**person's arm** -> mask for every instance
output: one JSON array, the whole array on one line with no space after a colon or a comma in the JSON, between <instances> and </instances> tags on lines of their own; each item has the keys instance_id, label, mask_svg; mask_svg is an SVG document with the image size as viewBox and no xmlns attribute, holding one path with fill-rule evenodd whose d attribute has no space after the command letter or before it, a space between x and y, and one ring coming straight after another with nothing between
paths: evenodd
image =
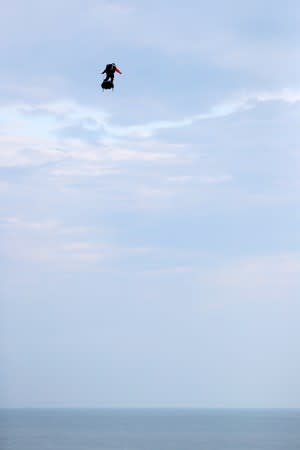
<instances>
[{"instance_id":1,"label":"person's arm","mask_svg":"<svg viewBox=\"0 0 300 450\"><path fill-rule=\"evenodd\" d=\"M121 74L122 74L122 73L118 67L115 68L118 73Z\"/></svg>"}]
</instances>

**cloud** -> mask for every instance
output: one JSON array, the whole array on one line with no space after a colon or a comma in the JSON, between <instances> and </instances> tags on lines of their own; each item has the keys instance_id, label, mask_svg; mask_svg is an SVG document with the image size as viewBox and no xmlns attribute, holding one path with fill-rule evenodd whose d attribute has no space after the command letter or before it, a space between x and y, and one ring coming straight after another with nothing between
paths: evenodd
<instances>
[{"instance_id":1,"label":"cloud","mask_svg":"<svg viewBox=\"0 0 300 450\"><path fill-rule=\"evenodd\" d=\"M144 123L139 125L115 125L113 116L92 107L82 107L79 103L66 101L36 105L28 104L19 104L0 107L1 132L0 137L0 166L5 175L5 169L14 168L30 168L42 184L50 183L52 189L55 184L61 188L71 186L73 190L81 185L98 187L106 202L111 204L124 202L125 196L128 204L140 207L165 207L175 200L185 206L197 202L212 202L216 204L216 195L223 204L230 204L219 197L227 194L232 206L232 196L238 197L237 189L234 192L234 173L238 168L256 170L257 161L254 157L260 144L261 134L249 133L247 120L243 120L246 137L229 138L226 129L225 134L226 141L220 139L220 127L224 127L224 123L221 119L231 117L231 128L237 114L252 111L263 103L277 102L289 105L300 101L300 92L296 90L284 89L277 91L266 91L238 94L213 106L206 111L177 120L164 120ZM168 138L159 135L161 131L172 131L178 128L187 128L204 121L205 127L194 128L198 142L186 134L185 140L172 142L172 132ZM251 144L256 135L255 149L251 149L251 159L247 151L242 162L239 155L233 156L237 147L246 143ZM80 127L82 135L74 137L61 135L59 131L68 125L76 128ZM217 187L224 184L233 186L231 191L224 189L222 193ZM84 135L92 130L95 135L92 141ZM239 194L242 199L238 203L244 203L245 193L240 190ZM228 150L222 152L224 144ZM273 156L273 167L277 163ZM206 129L206 138L202 136ZM227 148L233 145L231 152ZM277 157L282 165L282 158ZM269 192L264 192L264 199Z\"/></svg>"},{"instance_id":2,"label":"cloud","mask_svg":"<svg viewBox=\"0 0 300 450\"><path fill-rule=\"evenodd\" d=\"M111 22L118 28L118 25L125 22L127 16L130 11L130 7L116 1L99 0L88 2L83 11L81 2L77 0L73 1L67 0L63 5L56 0L50 3L46 3L42 6L37 0L30 0L25 4L20 0L13 0L3 6L2 13L0 18L1 46L3 48L25 47L39 43L58 46L64 45L68 39L77 39L84 34L93 34L100 29L108 31L111 30Z\"/></svg>"},{"instance_id":3,"label":"cloud","mask_svg":"<svg viewBox=\"0 0 300 450\"><path fill-rule=\"evenodd\" d=\"M227 174L220 174L212 176L206 175L202 175L181 175L167 176L163 177L162 182L165 185L193 185L191 186L200 185L216 185L226 183L232 181L232 176Z\"/></svg>"},{"instance_id":4,"label":"cloud","mask_svg":"<svg viewBox=\"0 0 300 450\"><path fill-rule=\"evenodd\" d=\"M4 181L0 181L0 193L3 193L7 192L10 186L9 183Z\"/></svg>"},{"instance_id":5,"label":"cloud","mask_svg":"<svg viewBox=\"0 0 300 450\"><path fill-rule=\"evenodd\" d=\"M220 298L225 298L241 301L248 299L255 301L262 298L266 301L273 300L288 300L289 296L295 297L300 295L300 254L296 252L293 253L285 252L269 255L259 255L252 257L245 257L209 270L199 272L198 278L202 287L209 287L211 292L217 293Z\"/></svg>"},{"instance_id":6,"label":"cloud","mask_svg":"<svg viewBox=\"0 0 300 450\"><path fill-rule=\"evenodd\" d=\"M190 1L188 8L184 9L176 2L161 4L154 2L144 7L138 6L130 13L130 27L127 22L114 35L115 41L124 42L130 42L131 46L154 49L158 52L176 58L176 65L180 59L194 61L205 66L220 67L226 69L240 70L265 77L268 73L268 80L278 79L283 73L289 75L293 72L299 75L299 63L297 65L299 17L296 2L292 1L294 7L286 8L278 3L269 7L258 2L243 2L243 8L235 1L228 1L223 5L218 1L200 5L195 1ZM154 34L151 25L156 22L159 9L159 19L164 26L158 28Z\"/></svg>"},{"instance_id":7,"label":"cloud","mask_svg":"<svg viewBox=\"0 0 300 450\"><path fill-rule=\"evenodd\" d=\"M222 6L219 0L204 4L190 0L187 8L183 8L179 3L167 1L163 3L153 2L139 3L133 0L123 2L90 0L83 10L80 2L67 0L62 7L57 0L42 6L36 1L26 2L26 8L21 0L15 0L3 6L0 22L0 47L9 54L8 62L13 61L10 70L13 75L6 78L18 78L14 64L24 55L24 62L29 59L32 72L38 74L37 79L59 71L59 75L66 78L71 85L75 70L79 74L85 61L91 68L97 64L96 59L113 55L130 67L141 54L153 55L154 50L156 59L166 58L171 65L175 62L181 73L185 72L186 61L191 61L191 68L195 64L214 69L221 68L222 72L236 71L239 79L242 71L245 78L258 79L272 83L276 80L282 81L287 77L296 82L299 78L299 67L297 55L299 54L299 17L297 3L293 1L288 9L277 2L269 7L257 1L243 2L243 8L235 1L228 1ZM153 33L153 25L158 20L164 24ZM48 50L46 59L42 51L46 46ZM103 46L108 34L110 41ZM69 67L75 68L70 76ZM110 31L113 22L115 31ZM22 73L22 82L27 74ZM15 61L11 55L17 55ZM31 71L25 67L27 73Z\"/></svg>"},{"instance_id":8,"label":"cloud","mask_svg":"<svg viewBox=\"0 0 300 450\"><path fill-rule=\"evenodd\" d=\"M95 177L97 178L101 178L114 175L118 175L122 171L112 168L107 168L91 164L83 164L79 167L76 163L73 168L69 162L65 168L63 166L59 168L51 170L51 175L60 178L77 178L75 177L91 178Z\"/></svg>"},{"instance_id":9,"label":"cloud","mask_svg":"<svg viewBox=\"0 0 300 450\"><path fill-rule=\"evenodd\" d=\"M256 93L258 94L253 95L254 99L258 102L283 101L281 102L292 103L290 104L296 103L300 101L300 91L286 88L279 91L269 92L268 91L262 92ZM249 100L251 100L251 96L249 96Z\"/></svg>"},{"instance_id":10,"label":"cloud","mask_svg":"<svg viewBox=\"0 0 300 450\"><path fill-rule=\"evenodd\" d=\"M90 109L86 109L75 103L61 102L63 103L47 104L38 106L20 105L0 108L0 119L2 123L2 131L0 135L0 166L4 167L23 166L38 166L49 163L59 162L64 165L68 160L72 165L76 161L99 164L98 173L102 170L113 169L116 163L133 161L150 162L161 162L172 159L176 159L176 153L168 151L153 151L153 147L139 145L138 150L131 148L137 146L133 143L126 144L118 142L112 144L104 143L107 132L110 128L107 124L107 114ZM57 134L58 129L68 126L80 127L87 132L91 130L97 131L97 138L95 142L86 142L85 138L62 137ZM164 144L165 149L172 148L172 145ZM53 173L61 173L66 171L58 169ZM175 144L173 148L179 148ZM94 165L92 172L96 169ZM115 136L114 131L111 136Z\"/></svg>"},{"instance_id":11,"label":"cloud","mask_svg":"<svg viewBox=\"0 0 300 450\"><path fill-rule=\"evenodd\" d=\"M13 108L20 112L23 116L32 117L50 117L56 120L58 125L62 121L64 122L64 126L72 125L78 123L83 123L84 127L92 130L101 128L102 125L105 125L110 116L108 113L80 105L78 103L71 101L57 101L55 102L47 103L39 105L34 105L26 104L17 105Z\"/></svg>"},{"instance_id":12,"label":"cloud","mask_svg":"<svg viewBox=\"0 0 300 450\"><path fill-rule=\"evenodd\" d=\"M124 137L140 138L145 139L152 137L155 132L165 130L187 127L201 121L217 119L227 117L243 111L255 108L259 103L275 101L290 103L295 103L300 101L300 91L286 88L281 90L256 92L237 95L233 98L212 106L208 111L176 120L162 120L146 123L139 125L130 125L122 126L112 123L111 116L103 111L101 111L91 108L84 107L74 102L65 101L38 105L20 104L12 105L8 107L3 105L0 109L0 118L3 128L2 135L13 130L19 130L28 133L43 130L45 135L54 135L57 130L67 127L73 127L80 126L87 131L94 131L98 132L98 137L109 139Z\"/></svg>"},{"instance_id":13,"label":"cloud","mask_svg":"<svg viewBox=\"0 0 300 450\"><path fill-rule=\"evenodd\" d=\"M107 135L111 137L122 137L149 138L158 131L188 127L200 121L218 119L230 116L254 108L260 103L274 101L290 103L295 103L300 101L300 91L285 88L285 89L273 91L266 91L250 93L239 96L237 95L235 99L230 99L212 106L209 111L202 113L190 116L177 120L163 120L146 123L141 125L123 126L112 125L103 121L102 126Z\"/></svg>"},{"instance_id":14,"label":"cloud","mask_svg":"<svg viewBox=\"0 0 300 450\"><path fill-rule=\"evenodd\" d=\"M111 263L115 266L123 259L138 258L152 251L151 247L141 246L116 245L111 237L112 233L98 227L86 226L70 226L53 219L36 221L19 217L1 217L0 222L0 228L3 241L1 248L1 254L2 258L34 264L45 264L65 270L111 270Z\"/></svg>"},{"instance_id":15,"label":"cloud","mask_svg":"<svg viewBox=\"0 0 300 450\"><path fill-rule=\"evenodd\" d=\"M241 304L246 301L266 303L272 301L282 301L287 303L291 300L298 300L300 293L300 252L286 252L282 251L271 254L244 255L238 258L228 255L196 252L193 256L189 255L190 262L185 265L181 263L187 259L183 252L180 259L173 254L172 264L168 261L156 269L146 269L144 273L150 276L157 276L166 274L175 275L179 273L187 274L191 283L196 282L194 289L200 289L199 301L209 299L212 306L223 303L236 303Z\"/></svg>"},{"instance_id":16,"label":"cloud","mask_svg":"<svg viewBox=\"0 0 300 450\"><path fill-rule=\"evenodd\" d=\"M0 225L5 241L2 247L2 255L9 259L36 264L49 264L66 269L72 269L81 268L84 264L94 265L98 265L111 256L112 251L109 245L100 243L97 239L93 241L90 240L91 229L82 227L69 227L56 220L34 221L17 217L1 218Z\"/></svg>"},{"instance_id":17,"label":"cloud","mask_svg":"<svg viewBox=\"0 0 300 450\"><path fill-rule=\"evenodd\" d=\"M8 229L14 229L36 231L51 231L58 230L60 225L59 222L53 220L49 221L35 222L22 219L24 218L14 217L5 217L0 219L0 226L4 227Z\"/></svg>"}]
</instances>

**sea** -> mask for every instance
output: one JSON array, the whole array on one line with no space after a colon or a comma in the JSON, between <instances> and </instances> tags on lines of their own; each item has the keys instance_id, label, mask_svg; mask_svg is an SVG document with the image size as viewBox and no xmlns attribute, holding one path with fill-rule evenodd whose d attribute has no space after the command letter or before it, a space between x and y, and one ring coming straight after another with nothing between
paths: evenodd
<instances>
[{"instance_id":1,"label":"sea","mask_svg":"<svg viewBox=\"0 0 300 450\"><path fill-rule=\"evenodd\" d=\"M0 410L0 450L7 450L300 450L300 410L211 410L125 409L121 410L107 409L90 410L80 409L21 409L17 410Z\"/></svg>"}]
</instances>

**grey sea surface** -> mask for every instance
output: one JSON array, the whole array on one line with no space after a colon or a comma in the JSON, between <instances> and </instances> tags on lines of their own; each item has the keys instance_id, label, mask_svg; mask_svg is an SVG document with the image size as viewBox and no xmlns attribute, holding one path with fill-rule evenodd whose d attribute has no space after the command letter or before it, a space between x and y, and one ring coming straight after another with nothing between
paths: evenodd
<instances>
[{"instance_id":1,"label":"grey sea surface","mask_svg":"<svg viewBox=\"0 0 300 450\"><path fill-rule=\"evenodd\" d=\"M106 409L97 410L73 409L22 409L18 410L0 410L0 450L192 450L300 450L300 410L220 410L124 409L120 410Z\"/></svg>"}]
</instances>

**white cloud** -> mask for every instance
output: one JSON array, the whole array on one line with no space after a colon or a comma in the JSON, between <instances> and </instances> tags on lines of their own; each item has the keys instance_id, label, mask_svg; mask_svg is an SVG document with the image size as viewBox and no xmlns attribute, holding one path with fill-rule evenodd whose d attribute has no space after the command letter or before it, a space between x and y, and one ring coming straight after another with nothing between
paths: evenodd
<instances>
[{"instance_id":1,"label":"white cloud","mask_svg":"<svg viewBox=\"0 0 300 450\"><path fill-rule=\"evenodd\" d=\"M292 1L290 7L286 8L278 3L269 6L260 2L244 2L240 4L235 1L222 4L220 1L203 4L191 0L186 8L182 8L180 4L175 2L162 4L152 3L144 6L138 5L131 15L128 22L114 33L113 39L117 41L128 42L133 46L154 49L158 52L165 53L174 57L177 62L180 58L218 67L242 70L264 76L268 75L269 80L277 79L284 74L299 73L299 65L296 58L299 52L298 35L294 30L299 28L299 15L296 2ZM165 24L153 33L152 24L156 22L158 9L160 23Z\"/></svg>"},{"instance_id":2,"label":"white cloud","mask_svg":"<svg viewBox=\"0 0 300 450\"><path fill-rule=\"evenodd\" d=\"M113 168L106 167L88 164L82 164L79 168L76 163L72 168L72 164L68 164L65 168L63 167L56 169L51 170L50 174L56 177L66 178L87 177L98 177L96 178L108 176L117 175L121 173L121 171Z\"/></svg>"},{"instance_id":3,"label":"white cloud","mask_svg":"<svg viewBox=\"0 0 300 450\"><path fill-rule=\"evenodd\" d=\"M199 177L198 182L201 184L209 184L207 185L214 184L222 184L228 182L232 180L232 177L233 176L224 174L225 175L209 176L205 176Z\"/></svg>"},{"instance_id":4,"label":"white cloud","mask_svg":"<svg viewBox=\"0 0 300 450\"><path fill-rule=\"evenodd\" d=\"M5 240L2 246L2 252L8 258L16 260L23 260L32 263L45 263L55 265L66 269L80 267L84 264L98 264L103 261L108 259L112 254L112 248L106 244L102 244L96 239L92 242L90 235L92 231L90 228L78 227L69 227L56 220L52 220L34 221L18 217L1 218L0 225Z\"/></svg>"},{"instance_id":5,"label":"white cloud","mask_svg":"<svg viewBox=\"0 0 300 450\"><path fill-rule=\"evenodd\" d=\"M256 302L258 299L271 300L287 300L290 295L300 294L300 253L280 253L272 255L260 255L250 258L243 258L210 270L199 272L199 279L202 286L209 286L214 292L218 293L218 298L231 299L241 301L245 299L251 299Z\"/></svg>"},{"instance_id":6,"label":"white cloud","mask_svg":"<svg viewBox=\"0 0 300 450\"><path fill-rule=\"evenodd\" d=\"M191 60L207 65L236 69L262 75L269 80L278 79L282 73L299 75L298 55L299 51L298 39L299 15L296 1L292 1L288 8L278 2L269 6L257 1L239 3L235 1L201 3L190 0L186 9L178 2L146 2L142 4L133 0L124 2L93 0L88 2L83 10L81 2L66 0L63 5L56 0L43 6L37 1L26 2L26 8L21 0L15 0L3 6L0 18L0 47L11 53L17 53L14 49L30 48L50 46L53 50L54 58L68 55L72 58L77 54L73 44L88 43L90 51L95 55L99 55L99 49L109 33L111 46L105 45L104 54L116 54L116 48L153 49L159 54L166 54L176 58L176 63L180 60ZM153 31L153 25L158 19L164 25ZM111 23L115 27L111 33ZM82 52L86 48L83 44Z\"/></svg>"},{"instance_id":7,"label":"white cloud","mask_svg":"<svg viewBox=\"0 0 300 450\"><path fill-rule=\"evenodd\" d=\"M200 175L195 176L188 175L168 176L162 177L162 184L165 185L179 186L182 185L189 185L193 186L200 185L216 185L230 182L232 180L232 176L225 174L220 174L212 176L206 175Z\"/></svg>"},{"instance_id":8,"label":"white cloud","mask_svg":"<svg viewBox=\"0 0 300 450\"><path fill-rule=\"evenodd\" d=\"M292 89L286 88L283 89L279 91L269 92L267 91L258 93L253 96L258 102L262 102L279 101L290 103L295 103L300 101L300 91ZM249 99L251 100L251 96Z\"/></svg>"},{"instance_id":9,"label":"white cloud","mask_svg":"<svg viewBox=\"0 0 300 450\"><path fill-rule=\"evenodd\" d=\"M10 184L9 183L4 181L0 181L0 193L2 193L7 192L10 186Z\"/></svg>"},{"instance_id":10,"label":"white cloud","mask_svg":"<svg viewBox=\"0 0 300 450\"><path fill-rule=\"evenodd\" d=\"M151 208L178 202L186 205L209 200L214 203L218 185L229 184L241 161L236 158L232 161L227 150L222 153L210 152L206 139L192 144L187 136L187 143L167 143L165 139L156 139L152 136L164 129L171 130L182 127L188 127L202 121L211 121L211 127L215 127L218 134L219 119L253 109L261 103L276 101L288 104L300 102L300 91L283 89L278 91L267 91L239 94L227 101L218 103L207 111L178 120L155 121L135 126L116 126L110 116L93 108L82 107L74 102L43 103L36 106L21 104L0 107L0 119L3 125L0 136L0 168L29 167L43 170L42 179L59 186L76 186L76 180L83 182L98 183L105 200L111 198L113 202L123 202L126 196L128 204ZM65 136L57 131L67 126L78 127L83 136ZM258 161L248 156L251 169ZM215 146L223 145L217 137L213 140ZM212 193L210 197L204 194L208 191ZM245 198L245 194L240 190L240 196ZM266 199L269 192L263 192ZM93 139L88 139L91 131ZM228 197L227 201L231 194L227 188ZM211 192L215 186L215 195Z\"/></svg>"},{"instance_id":11,"label":"white cloud","mask_svg":"<svg viewBox=\"0 0 300 450\"><path fill-rule=\"evenodd\" d=\"M57 102L46 103L39 105L20 104L14 106L14 110L18 111L23 117L31 118L42 117L50 117L56 121L56 125L58 125L63 121L64 126L73 125L79 123L83 123L85 128L89 130L99 129L102 126L106 124L109 119L110 114L100 110L89 108L72 101L55 101Z\"/></svg>"},{"instance_id":12,"label":"white cloud","mask_svg":"<svg viewBox=\"0 0 300 450\"><path fill-rule=\"evenodd\" d=\"M150 275L158 275L184 273L189 274L191 283L195 281L199 289L199 302L209 301L213 307L217 304L227 304L231 302L241 304L245 301L264 303L271 301L282 301L287 303L291 300L299 300L300 292L300 252L279 252L272 254L259 254L252 256L245 255L239 258L233 258L228 255L196 252L193 256L193 262L186 265L178 263L178 258L174 259L174 264L167 263L156 269L146 269L144 273ZM186 260L186 254L181 256Z\"/></svg>"},{"instance_id":13,"label":"white cloud","mask_svg":"<svg viewBox=\"0 0 300 450\"><path fill-rule=\"evenodd\" d=\"M82 9L82 3L76 0L72 1L67 0L62 4L57 0L42 5L38 0L31 0L25 3L21 0L13 0L3 6L0 18L0 46L4 49L8 48L12 49L16 46L28 46L33 45L39 42L45 45L63 45L67 39L77 39L84 34L90 34L100 30L110 31L112 22L116 28L126 19L126 15L130 12L130 8L122 3L114 1L100 0L89 2Z\"/></svg>"},{"instance_id":14,"label":"white cloud","mask_svg":"<svg viewBox=\"0 0 300 450\"><path fill-rule=\"evenodd\" d=\"M37 222L25 220L23 218L15 217L5 217L0 219L0 226L5 227L11 230L12 229L30 230L35 231L49 231L58 230L60 226L59 222L54 220Z\"/></svg>"},{"instance_id":15,"label":"white cloud","mask_svg":"<svg viewBox=\"0 0 300 450\"><path fill-rule=\"evenodd\" d=\"M0 119L2 123L1 143L7 145L11 139L15 145L24 141L24 146L38 144L34 139L42 130L44 134L43 138L56 137L54 132L60 128L81 126L83 130L88 131L92 130L98 132L98 139L130 138L140 138L146 140L159 131L191 126L199 121L217 119L233 115L246 110L252 109L258 104L262 102L279 101L289 103L300 102L300 90L283 89L278 91L271 91L248 93L241 95L237 95L235 99L230 99L212 106L209 111L176 120L162 120L139 125L119 126L111 123L110 115L92 108L86 108L74 102L60 102L38 105L12 105L8 107L2 106L0 110ZM137 159L137 153L129 150L120 149L119 154L116 150L112 156L128 159ZM153 153L152 156L143 155L144 158L152 159L166 157L162 154ZM78 139L70 139L68 143L81 143ZM26 136L31 138L31 142L26 142ZM48 142L40 142L45 147ZM60 143L68 140L58 139ZM9 134L14 131L13 137Z\"/></svg>"},{"instance_id":16,"label":"white cloud","mask_svg":"<svg viewBox=\"0 0 300 450\"><path fill-rule=\"evenodd\" d=\"M111 262L115 264L123 258L134 257L138 257L152 251L151 248L144 246L118 246L114 244L111 233L99 227L68 226L60 221L52 219L36 221L19 217L2 217L0 220L0 229L3 242L1 248L1 256L16 261L23 261L34 264L45 264L60 268L63 270L109 270Z\"/></svg>"},{"instance_id":17,"label":"white cloud","mask_svg":"<svg viewBox=\"0 0 300 450\"><path fill-rule=\"evenodd\" d=\"M125 137L146 138L151 137L156 131L188 127L200 121L217 119L230 116L246 110L252 109L261 102L278 101L293 103L300 101L300 91L289 89L283 89L277 91L248 93L212 106L209 111L177 120L164 120L147 123L135 126L117 126L108 124L104 125L104 128L109 135L117 137Z\"/></svg>"},{"instance_id":18,"label":"white cloud","mask_svg":"<svg viewBox=\"0 0 300 450\"><path fill-rule=\"evenodd\" d=\"M121 161L146 161L150 162L161 161L165 160L176 159L176 153L166 153L146 151L130 150L122 149L118 150L112 148L111 155L112 160Z\"/></svg>"},{"instance_id":19,"label":"white cloud","mask_svg":"<svg viewBox=\"0 0 300 450\"><path fill-rule=\"evenodd\" d=\"M62 149L55 148L55 142L50 140L24 137L20 136L19 137L10 135L11 136L0 136L0 167L32 167L63 160L65 156Z\"/></svg>"}]
</instances>

